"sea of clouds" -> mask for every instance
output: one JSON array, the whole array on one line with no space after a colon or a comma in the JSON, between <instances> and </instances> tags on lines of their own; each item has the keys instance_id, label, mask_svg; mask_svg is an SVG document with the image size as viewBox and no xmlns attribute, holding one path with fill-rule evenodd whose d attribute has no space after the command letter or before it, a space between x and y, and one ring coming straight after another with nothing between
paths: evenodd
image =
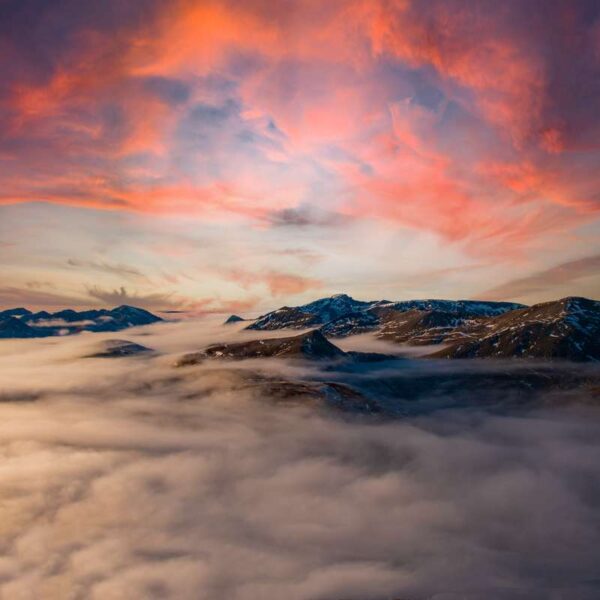
<instances>
[{"instance_id":1,"label":"sea of clouds","mask_svg":"<svg viewBox=\"0 0 600 600\"><path fill-rule=\"evenodd\" d=\"M441 411L409 419L391 420L344 416L309 405L272 403L262 388L240 385L242 371L211 365L182 370L172 367L178 356L210 342L264 336L206 320L156 325L120 333L120 337L152 347L159 352L145 358L85 359L108 334L0 341L0 598L14 600L204 599L209 600L451 600L515 599L590 600L600 597L600 409L576 405L502 415L470 410ZM312 368L272 362L262 368L296 378Z\"/></svg>"}]
</instances>

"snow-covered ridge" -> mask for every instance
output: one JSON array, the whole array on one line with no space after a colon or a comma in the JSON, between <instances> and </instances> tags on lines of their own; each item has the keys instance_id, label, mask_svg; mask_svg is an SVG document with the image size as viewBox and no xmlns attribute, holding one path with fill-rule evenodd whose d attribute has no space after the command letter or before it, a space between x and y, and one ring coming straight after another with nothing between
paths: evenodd
<instances>
[{"instance_id":1,"label":"snow-covered ridge","mask_svg":"<svg viewBox=\"0 0 600 600\"><path fill-rule=\"evenodd\" d=\"M391 342L418 345L444 344L444 349L434 354L441 357L516 357L563 358L573 360L600 360L600 302L583 298L569 297L528 307L517 303L468 300L446 300L434 299L399 301L357 301L344 293L296 307L284 307L261 316L247 328L261 330L318 328L325 336L332 338L372 332L375 336Z\"/></svg>"},{"instance_id":2,"label":"snow-covered ridge","mask_svg":"<svg viewBox=\"0 0 600 600\"><path fill-rule=\"evenodd\" d=\"M353 330L352 323L356 323L356 327L362 331L375 328L381 324L381 314L386 311L401 312L412 310L430 311L434 310L454 314L462 318L492 316L520 308L525 306L516 303L457 300L426 299L422 300L396 301L383 300L365 301L356 300L346 294L338 294L333 296L316 300L307 304L295 307L283 307L261 316L247 328L256 330L279 329L298 329L323 325L327 335L348 335L358 332Z\"/></svg>"}]
</instances>

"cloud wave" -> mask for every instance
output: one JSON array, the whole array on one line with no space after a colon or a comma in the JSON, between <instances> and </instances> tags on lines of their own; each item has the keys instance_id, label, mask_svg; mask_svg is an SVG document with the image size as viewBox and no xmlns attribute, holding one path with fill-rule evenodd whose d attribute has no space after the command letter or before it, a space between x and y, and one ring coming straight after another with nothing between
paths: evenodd
<instances>
[{"instance_id":1,"label":"cloud wave","mask_svg":"<svg viewBox=\"0 0 600 600\"><path fill-rule=\"evenodd\" d=\"M213 340L247 335L204 320L129 331L127 337L162 351L159 356L141 360L83 359L103 336L84 335L66 339L0 343L0 446L4 457L0 471L1 545L0 592L7 597L80 598L154 598L227 600L381 600L389 598L543 599L553 596L592 600L598 593L596 550L600 541L597 519L599 442L597 414L580 408L498 416L475 412L456 412L378 424L332 417L310 407L277 404L243 384L243 369L201 368L184 374L171 368L175 356ZM297 368L278 363L263 367L274 372L298 373Z\"/></svg>"}]
</instances>

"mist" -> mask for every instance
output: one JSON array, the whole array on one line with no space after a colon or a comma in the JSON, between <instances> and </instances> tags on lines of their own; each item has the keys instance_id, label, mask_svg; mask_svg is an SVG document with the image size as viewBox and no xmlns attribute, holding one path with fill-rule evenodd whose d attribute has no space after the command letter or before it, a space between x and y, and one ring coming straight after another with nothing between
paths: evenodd
<instances>
[{"instance_id":1,"label":"mist","mask_svg":"<svg viewBox=\"0 0 600 600\"><path fill-rule=\"evenodd\" d=\"M352 372L284 361L215 362L183 369L173 367L180 355L210 343L282 335L242 331L243 324L224 327L218 319L159 324L121 332L118 336L157 350L151 355L113 359L85 358L112 334L82 334L71 337L0 341L0 597L14 599L88 599L327 600L590 599L599 597L600 497L600 412L586 400L498 413L472 404L468 410L443 408L399 418L345 414L305 398L283 403L247 377L258 370L265 377L352 380L357 377L378 378L385 369L409 378L417 371L460 368L449 363L425 363L403 359ZM352 348L381 348L380 343L361 336ZM461 364L460 369L478 369L478 363Z\"/></svg>"}]
</instances>

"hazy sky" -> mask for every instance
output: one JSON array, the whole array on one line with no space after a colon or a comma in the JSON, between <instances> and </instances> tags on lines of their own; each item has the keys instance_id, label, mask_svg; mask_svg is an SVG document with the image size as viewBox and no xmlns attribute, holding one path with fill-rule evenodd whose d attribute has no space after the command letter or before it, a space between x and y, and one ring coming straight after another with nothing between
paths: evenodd
<instances>
[{"instance_id":1,"label":"hazy sky","mask_svg":"<svg viewBox=\"0 0 600 600\"><path fill-rule=\"evenodd\" d=\"M600 5L594 0L463 1L373 0L214 0L6 0L0 7L0 306L88 306L129 302L151 308L249 312L344 291L360 298L477 297L532 302L569 295L600 297Z\"/></svg>"}]
</instances>

